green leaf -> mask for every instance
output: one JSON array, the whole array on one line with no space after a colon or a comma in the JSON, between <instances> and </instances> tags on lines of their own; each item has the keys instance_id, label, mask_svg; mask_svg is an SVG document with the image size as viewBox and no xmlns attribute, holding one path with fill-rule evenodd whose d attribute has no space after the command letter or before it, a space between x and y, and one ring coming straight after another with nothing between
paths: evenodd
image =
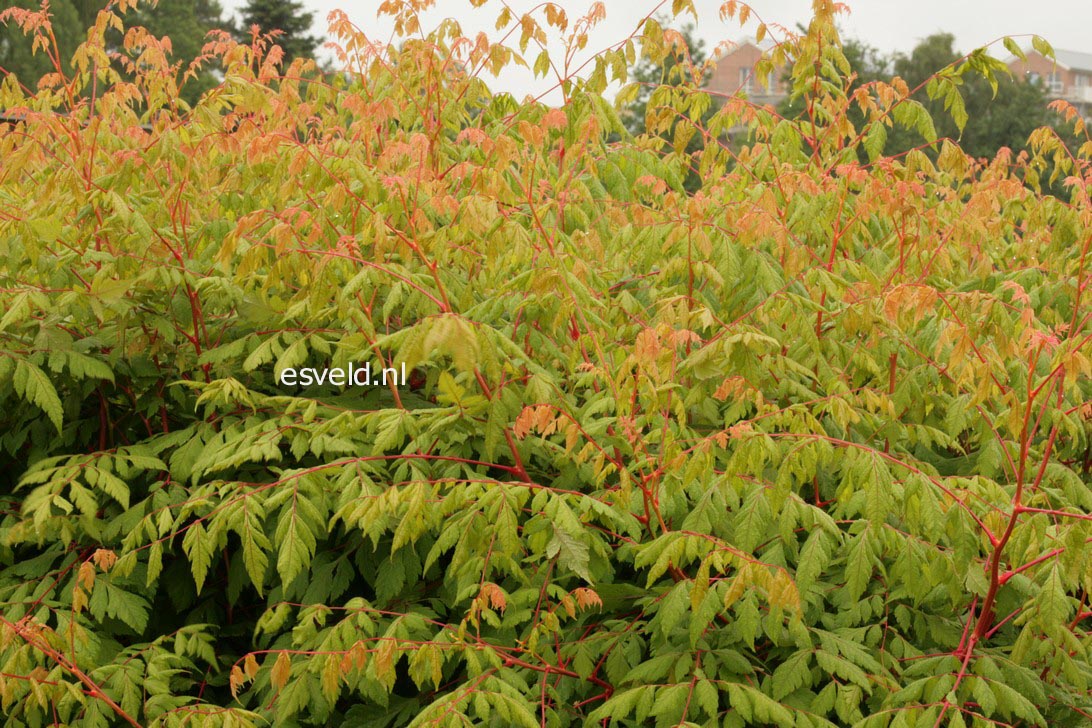
<instances>
[{"instance_id":1,"label":"green leaf","mask_svg":"<svg viewBox=\"0 0 1092 728\"><path fill-rule=\"evenodd\" d=\"M849 546L846 567L846 587L849 599L852 602L860 598L871 578L873 567L873 560L870 543L870 530L864 530Z\"/></svg>"},{"instance_id":2,"label":"green leaf","mask_svg":"<svg viewBox=\"0 0 1092 728\"><path fill-rule=\"evenodd\" d=\"M1052 59L1055 58L1054 50L1051 44L1043 38L1035 34L1032 39L1033 48L1045 57Z\"/></svg>"},{"instance_id":3,"label":"green leaf","mask_svg":"<svg viewBox=\"0 0 1092 728\"><path fill-rule=\"evenodd\" d=\"M147 625L148 621L150 606L144 598L129 592L113 584L107 579L98 579L96 583L89 602L89 608L92 614L99 620L109 617L121 620L139 634L143 633Z\"/></svg>"},{"instance_id":4,"label":"green leaf","mask_svg":"<svg viewBox=\"0 0 1092 728\"><path fill-rule=\"evenodd\" d=\"M881 122L872 122L863 141L863 146L871 162L874 162L882 156L884 147L887 139L887 131L885 125Z\"/></svg>"},{"instance_id":5,"label":"green leaf","mask_svg":"<svg viewBox=\"0 0 1092 728\"><path fill-rule=\"evenodd\" d=\"M58 432L62 430L63 409L56 390L51 382L44 372L35 365L25 360L20 359L16 363L12 381L17 395L34 404L46 413Z\"/></svg>"},{"instance_id":6,"label":"green leaf","mask_svg":"<svg viewBox=\"0 0 1092 728\"><path fill-rule=\"evenodd\" d=\"M1004 47L1014 56L1026 62L1027 58L1023 50L1013 38L1009 37L1005 37L1003 40Z\"/></svg>"},{"instance_id":7,"label":"green leaf","mask_svg":"<svg viewBox=\"0 0 1092 728\"><path fill-rule=\"evenodd\" d=\"M190 561L191 570L198 593L200 593L209 569L216 546L214 540L210 537L202 523L198 522L189 527L186 531L182 544L183 549Z\"/></svg>"},{"instance_id":8,"label":"green leaf","mask_svg":"<svg viewBox=\"0 0 1092 728\"><path fill-rule=\"evenodd\" d=\"M314 534L304 520L303 511L315 509L306 497L294 489L294 495L281 510L273 541L278 544L277 570L283 586L287 587L299 573L309 566L315 553L317 542Z\"/></svg>"},{"instance_id":9,"label":"green leaf","mask_svg":"<svg viewBox=\"0 0 1092 728\"><path fill-rule=\"evenodd\" d=\"M590 558L588 546L580 539L571 535L562 528L554 526L553 535L546 548L546 554L548 558L557 557L560 566L576 574L589 583L594 582L588 567Z\"/></svg>"}]
</instances>

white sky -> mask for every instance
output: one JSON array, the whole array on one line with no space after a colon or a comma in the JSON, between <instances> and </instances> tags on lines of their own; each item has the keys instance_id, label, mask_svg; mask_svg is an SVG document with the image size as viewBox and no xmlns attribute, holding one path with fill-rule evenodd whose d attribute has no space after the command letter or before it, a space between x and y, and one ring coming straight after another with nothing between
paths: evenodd
<instances>
[{"instance_id":1,"label":"white sky","mask_svg":"<svg viewBox=\"0 0 1092 728\"><path fill-rule=\"evenodd\" d=\"M1006 35L1025 36L1017 39L1023 47L1030 47L1030 34L1040 34L1056 47L1092 53L1092 2L1086 0L864 0L848 0L850 13L840 16L844 35L858 38L885 51L909 51L921 39L937 31L954 33L958 50L967 51ZM646 15L670 10L671 0L603 0L607 18L595 28L582 58L628 37ZM302 0L307 9L315 12L315 32L326 36L328 12L339 8L374 41L390 41L393 25L387 17L377 18L380 0ZM475 9L468 0L437 0L421 23L427 31L443 18L456 17L467 36L483 31L498 40L494 25L502 6L495 0ZM723 22L718 15L723 0L694 0L699 12L697 29L709 52L723 41L736 41L754 32L756 20L741 28L736 20ZM749 4L753 12L772 27L778 24L791 28L811 18L811 0L754 0ZM544 101L557 102L558 94L547 93L555 81L534 78L532 72L512 67L490 84L495 90L509 91L520 98L529 93L536 95L546 93ZM568 13L570 25L592 5L592 0L554 0ZM513 11L522 13L541 4L538 0L507 0ZM245 0L221 0L227 14L238 11ZM993 48L993 54L1004 58L1007 54L999 44ZM527 62L532 64L537 53L528 47Z\"/></svg>"}]
</instances>

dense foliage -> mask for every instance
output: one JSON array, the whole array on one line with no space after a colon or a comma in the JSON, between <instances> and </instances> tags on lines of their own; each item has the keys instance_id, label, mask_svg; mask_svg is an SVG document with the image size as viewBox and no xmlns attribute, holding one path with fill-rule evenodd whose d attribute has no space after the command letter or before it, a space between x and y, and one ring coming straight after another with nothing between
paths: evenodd
<instances>
[{"instance_id":1,"label":"dense foliage","mask_svg":"<svg viewBox=\"0 0 1092 728\"><path fill-rule=\"evenodd\" d=\"M39 82L54 83L54 72L60 71L67 79L72 77L71 57L86 37L86 28L94 24L104 6L119 4L117 0L49 0L46 9L51 36L43 29L45 43L34 44L36 34L28 31L39 25L43 6L42 0L9 0L0 15L0 74L12 74L32 92L38 88ZM223 10L218 0L165 0L161 2L126 0L120 5L133 6L125 24L144 27L156 36L170 36L169 53L180 85L178 96L188 103L193 103L200 95L218 82L217 71L201 53L208 32L215 30L226 30L229 26L221 17ZM104 65L109 63L116 72L130 80L132 65L121 49L122 26L118 25L107 31L102 45L108 56L97 60ZM95 92L94 85L84 89L89 96Z\"/></svg>"},{"instance_id":2,"label":"dense foliage","mask_svg":"<svg viewBox=\"0 0 1092 728\"><path fill-rule=\"evenodd\" d=\"M25 82L35 80L55 69L49 54L33 48L30 39L26 38L19 27L13 22L0 26L0 73L14 73ZM70 1L53 3L51 27L57 47L61 49L59 60L66 71L68 58L81 41L81 29L88 25L75 4ZM16 0L5 3L3 9L35 9L41 4L33 0Z\"/></svg>"},{"instance_id":3,"label":"dense foliage","mask_svg":"<svg viewBox=\"0 0 1092 728\"><path fill-rule=\"evenodd\" d=\"M958 140L962 150L976 158L993 158L1003 146L1018 153L1027 149L1029 136L1038 128L1061 119L1048 110L1045 92L1041 84L1025 82L999 67L992 78L974 75L952 78L951 74L963 64L973 65L977 59L974 53L963 55L953 48L954 36L947 33L937 33L922 39L909 54L886 54L857 39L844 43L844 51L856 80L852 90L878 80L890 83L896 76L918 91L912 97L923 104L934 120L938 136ZM884 150L891 156L915 147L921 142L911 130L893 129ZM942 83L947 79L959 84L960 96L958 102L946 95L932 97L927 93L929 82L934 79ZM778 110L782 115L797 116L804 112L803 99L786 99ZM862 110L854 110L849 117L856 124L862 123L868 114ZM1066 133L1070 125L1060 124L1059 132Z\"/></svg>"},{"instance_id":4,"label":"dense foliage","mask_svg":"<svg viewBox=\"0 0 1092 728\"><path fill-rule=\"evenodd\" d=\"M895 158L883 154L892 123L934 140L933 121L898 78L852 91L827 0L818 0L808 34L778 40L807 113L793 121L733 98L700 129L684 128L709 99L692 86L667 87L650 98L650 132L673 125L678 142L628 135L603 90L644 52L661 64L678 39L654 22L571 77L601 6L579 20L548 4L529 17L500 11L512 48L464 37L453 20L423 35L416 2L385 2L404 38L395 48L377 47L342 17L333 24L348 72L333 82L300 84L309 62L282 69L256 45L215 44L227 77L188 112L176 103L176 79L156 38L130 30L126 44L141 57L135 84L112 80L97 62L115 13L107 11L72 64L73 78L28 96L12 82L0 86L0 105L26 119L0 128L0 603L0 706L7 725L339 725L1082 726L1092 711L1092 559L1089 252L1092 143L1073 158L1050 129L1034 133L1031 155L976 162L949 141ZM566 100L558 109L490 93L478 75L524 57L540 74L557 75ZM409 370L404 387L283 386L284 369L370 363ZM686 152L688 133L708 133L750 124L756 142L737 152L709 143L695 162ZM1066 185L1065 199L1041 193L1039 176L1048 163ZM564 59L538 53L549 32L567 39ZM692 195L681 187L692 160L702 184ZM93 108L81 92L99 72Z\"/></svg>"}]
</instances>

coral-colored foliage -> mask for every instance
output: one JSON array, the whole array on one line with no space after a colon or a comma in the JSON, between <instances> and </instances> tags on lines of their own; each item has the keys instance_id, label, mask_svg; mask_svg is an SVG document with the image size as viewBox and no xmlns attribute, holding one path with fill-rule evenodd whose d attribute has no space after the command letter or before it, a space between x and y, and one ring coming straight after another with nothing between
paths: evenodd
<instances>
[{"instance_id":1,"label":"coral-colored foliage","mask_svg":"<svg viewBox=\"0 0 1092 728\"><path fill-rule=\"evenodd\" d=\"M11 80L0 88L8 123L0 130L0 489L0 704L8 725L580 725L1088 725L1092 510L1089 146L1072 155L1051 130L1036 131L1030 156L969 159L953 141L932 139L932 122L904 83L874 84L850 96L830 3L820 2L807 35L776 34L771 68L787 60L808 112L796 121L732 97L702 129L690 123L714 100L693 85L659 89L648 99L649 136L630 138L603 90L644 51L656 59L681 50L656 22L579 70L600 6L579 20L548 4L523 18L497 7L507 46L464 36L454 21L422 34L417 2L384 2L405 37L397 49L376 44L339 15L332 20L347 73L323 76L302 60L285 69L260 37L249 47L218 37L207 48L226 78L191 109L178 96L187 70L168 66L168 44L131 29L120 49L104 40L122 17L107 9L65 76L29 95ZM566 102L557 108L490 93L478 75L524 58L541 75L556 76ZM372 387L282 385L286 368L348 366L406 367L410 381ZM883 153L892 123L920 131L923 147L895 158ZM1065 199L1039 191L1049 174L1066 184ZM563 55L539 54L548 35L563 39ZM727 132L747 127L747 143L726 144ZM960 72L993 72L985 55ZM848 121L851 106L869 118L860 130ZM684 151L695 133L706 140L697 156ZM693 194L682 188L691 168L701 181Z\"/></svg>"}]
</instances>

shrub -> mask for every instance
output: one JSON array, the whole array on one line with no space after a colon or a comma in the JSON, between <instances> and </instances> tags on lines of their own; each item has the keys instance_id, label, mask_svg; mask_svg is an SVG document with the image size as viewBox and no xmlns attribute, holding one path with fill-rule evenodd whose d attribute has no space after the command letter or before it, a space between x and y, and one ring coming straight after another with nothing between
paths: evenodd
<instances>
[{"instance_id":1,"label":"shrub","mask_svg":"<svg viewBox=\"0 0 1092 728\"><path fill-rule=\"evenodd\" d=\"M27 97L3 84L0 105L24 119L1 131L0 231L3 518L0 522L0 704L10 725L772 725L781 726L1086 725L1089 708L1090 468L1089 150L1071 157L1049 129L1033 135L1032 154L975 162L950 141L932 139L932 120L897 79L851 93L828 2L819 1L809 33L780 44L808 112L796 121L731 98L699 132L711 138L697 159L625 132L603 89L642 51L661 61L677 36L656 24L593 61L587 79L564 78L562 107L491 94L478 75L565 33L571 63L601 8L574 24L554 5L523 19L501 12L520 50L464 37L454 21L420 35L417 3L386 2L406 42L378 51L342 15L333 22L349 73L302 83L311 66L221 38L209 48L227 68L225 80L188 111L155 39L130 30L126 52L142 58L134 85L97 74L109 9L73 62L74 75ZM349 365L407 367L409 382L385 387L287 386L279 377L289 368ZM649 116L698 118L707 97L687 86L652 95ZM916 128L940 154L883 155L887 127ZM737 154L714 142L722 130L749 123L755 139ZM1068 184L1069 200L1040 193L1038 175L1049 164ZM702 182L692 195L680 186L692 163ZM866 115L861 129L846 122L851 107Z\"/></svg>"}]
</instances>

